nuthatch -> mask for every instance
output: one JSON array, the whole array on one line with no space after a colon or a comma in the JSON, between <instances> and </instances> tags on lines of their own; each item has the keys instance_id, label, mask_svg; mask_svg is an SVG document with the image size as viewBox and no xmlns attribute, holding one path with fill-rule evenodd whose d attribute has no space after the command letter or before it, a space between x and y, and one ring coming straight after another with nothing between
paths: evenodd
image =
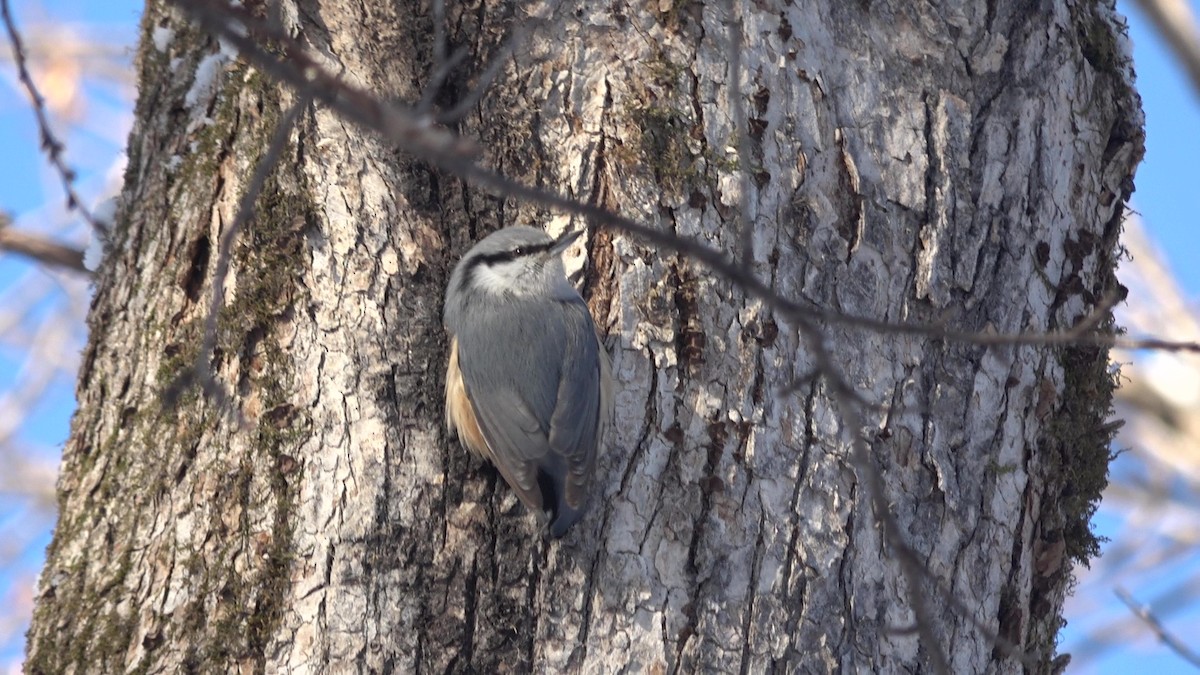
<instances>
[{"instance_id":1,"label":"nuthatch","mask_svg":"<svg viewBox=\"0 0 1200 675\"><path fill-rule=\"evenodd\" d=\"M592 480L597 448L611 419L613 400L610 367L586 304L566 277L560 254L580 235L580 230L555 239L532 227L516 226L494 232L470 249L455 267L446 291L443 320L451 341L445 393L447 427L468 449L492 462L528 509L548 517L550 536L560 537L581 518Z\"/></svg>"}]
</instances>

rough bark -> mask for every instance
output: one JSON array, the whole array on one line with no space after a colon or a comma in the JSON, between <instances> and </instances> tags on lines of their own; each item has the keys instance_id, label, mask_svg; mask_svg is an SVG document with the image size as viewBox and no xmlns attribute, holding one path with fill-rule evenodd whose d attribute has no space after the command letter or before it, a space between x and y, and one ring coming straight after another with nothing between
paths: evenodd
<instances>
[{"instance_id":1,"label":"rough bark","mask_svg":"<svg viewBox=\"0 0 1200 675\"><path fill-rule=\"evenodd\" d=\"M443 436L440 410L446 342L439 323L442 286L455 259L486 231L510 223L585 226L526 202L486 194L318 108L304 115L235 249L213 364L237 415L194 393L166 408L163 389L190 365L199 348L218 246L257 159L293 94L239 59L225 62L213 89L196 92L197 66L219 48L183 16L150 2L138 61L141 86L117 239L98 279L72 432L63 453L60 512L28 641L29 672L253 672L910 671L928 668L930 649L944 650L955 673L1023 670L929 587L910 590L883 538L849 450L848 433L867 437L903 537L976 619L1050 668L1072 561L1096 554L1087 522L1105 480L1111 379L1100 348L979 347L829 325L827 348L866 401L867 429L847 429L796 330L726 279L609 231L591 230L582 284L611 352L618 385L616 436L600 459L591 513L561 542L547 543L498 475ZM738 222L753 223L751 269L783 295L862 316L983 331L1043 331L1075 325L1117 288L1113 273L1122 210L1142 148L1141 116L1112 2L766 2L742 3L743 91L728 88L727 17L722 3L542 4L465 3L446 8L449 40L470 53L436 97L447 108L463 97L517 24L530 28L522 47L457 132L480 140L485 163L496 170L740 255ZM434 60L430 8L409 2L353 4L281 1L283 23L334 71L388 99L418 100ZM940 645L918 643L912 597L929 601ZM747 212L739 215L740 170L752 172ZM733 105L746 105L747 128L732 129ZM155 27L175 31L164 51L152 39ZM731 150L749 133L749 162Z\"/></svg>"}]
</instances>

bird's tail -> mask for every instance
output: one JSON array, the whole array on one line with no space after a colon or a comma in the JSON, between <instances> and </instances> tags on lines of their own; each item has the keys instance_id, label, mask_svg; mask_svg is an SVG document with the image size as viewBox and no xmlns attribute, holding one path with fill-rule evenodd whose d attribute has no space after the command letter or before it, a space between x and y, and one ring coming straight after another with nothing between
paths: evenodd
<instances>
[{"instance_id":1,"label":"bird's tail","mask_svg":"<svg viewBox=\"0 0 1200 675\"><path fill-rule=\"evenodd\" d=\"M583 504L573 508L568 504L564 494L559 494L554 478L543 470L538 470L538 483L542 496L542 503L546 509L545 513L548 520L548 534L554 538L560 538L576 523L583 517Z\"/></svg>"}]
</instances>

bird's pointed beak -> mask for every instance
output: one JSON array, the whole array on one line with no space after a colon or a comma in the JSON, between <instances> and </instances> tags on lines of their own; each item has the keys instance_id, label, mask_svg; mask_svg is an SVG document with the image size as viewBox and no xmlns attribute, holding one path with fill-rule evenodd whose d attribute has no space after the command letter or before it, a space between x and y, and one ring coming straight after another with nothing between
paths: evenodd
<instances>
[{"instance_id":1,"label":"bird's pointed beak","mask_svg":"<svg viewBox=\"0 0 1200 675\"><path fill-rule=\"evenodd\" d=\"M554 255L559 255L565 251L579 236L583 234L584 230L579 230L571 231L563 234L550 248L549 252Z\"/></svg>"}]
</instances>

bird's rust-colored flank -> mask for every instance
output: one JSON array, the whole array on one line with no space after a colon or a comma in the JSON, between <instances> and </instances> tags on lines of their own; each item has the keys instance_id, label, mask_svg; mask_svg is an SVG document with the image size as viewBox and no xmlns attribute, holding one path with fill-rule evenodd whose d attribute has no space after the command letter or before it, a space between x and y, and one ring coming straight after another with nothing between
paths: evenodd
<instances>
[{"instance_id":1,"label":"bird's rust-colored flank","mask_svg":"<svg viewBox=\"0 0 1200 675\"><path fill-rule=\"evenodd\" d=\"M446 421L448 430L457 435L461 442L467 449L491 463L501 474L527 508L536 513L542 512L544 508L540 491L536 483L524 487L519 481L508 463L499 461L483 433L478 421L477 415L468 395L459 366L457 337L452 338L446 378Z\"/></svg>"},{"instance_id":2,"label":"bird's rust-colored flank","mask_svg":"<svg viewBox=\"0 0 1200 675\"><path fill-rule=\"evenodd\" d=\"M446 407L446 423L449 431L456 434L465 447L477 455L495 463L493 455L481 430L472 406L468 397L458 364L458 344L456 336L451 342L445 389Z\"/></svg>"}]
</instances>

